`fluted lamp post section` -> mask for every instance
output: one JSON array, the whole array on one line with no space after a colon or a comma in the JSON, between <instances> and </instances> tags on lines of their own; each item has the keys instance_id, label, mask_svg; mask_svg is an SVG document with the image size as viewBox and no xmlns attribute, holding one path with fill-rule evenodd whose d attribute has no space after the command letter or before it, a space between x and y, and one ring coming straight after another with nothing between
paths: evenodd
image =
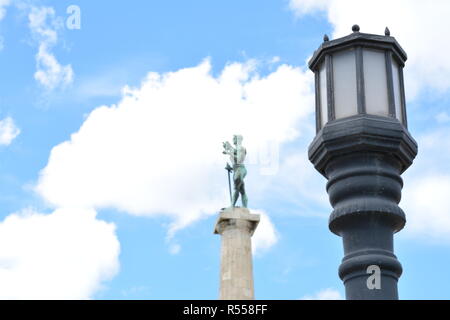
<instances>
[{"instance_id":1,"label":"fluted lamp post section","mask_svg":"<svg viewBox=\"0 0 450 320\"><path fill-rule=\"evenodd\" d=\"M316 120L317 134L309 148L309 158L319 172L329 180L326 187L333 210L329 219L329 230L343 238L344 257L339 268L339 276L344 282L347 299L398 299L397 283L402 271L402 266L394 254L393 235L404 227L406 221L404 212L399 206L403 184L401 175L412 163L417 153L417 144L408 131L403 76L403 71L407 55L386 27L385 36L361 33L358 25L353 25L353 34L330 41L326 35L322 44L315 52L309 63L309 67L315 73L316 106Z\"/></svg>"}]
</instances>

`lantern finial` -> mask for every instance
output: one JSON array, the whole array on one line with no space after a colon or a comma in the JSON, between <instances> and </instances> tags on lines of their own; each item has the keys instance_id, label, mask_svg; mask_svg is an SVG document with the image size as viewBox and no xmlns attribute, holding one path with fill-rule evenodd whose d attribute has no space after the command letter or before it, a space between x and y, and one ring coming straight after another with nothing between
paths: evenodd
<instances>
[{"instance_id":1,"label":"lantern finial","mask_svg":"<svg viewBox=\"0 0 450 320\"><path fill-rule=\"evenodd\" d=\"M385 30L385 34L386 36L390 36L390 31L388 27L386 27Z\"/></svg>"},{"instance_id":2,"label":"lantern finial","mask_svg":"<svg viewBox=\"0 0 450 320\"><path fill-rule=\"evenodd\" d=\"M324 43L325 42L329 41L329 38L327 34L325 34L323 38Z\"/></svg>"}]
</instances>

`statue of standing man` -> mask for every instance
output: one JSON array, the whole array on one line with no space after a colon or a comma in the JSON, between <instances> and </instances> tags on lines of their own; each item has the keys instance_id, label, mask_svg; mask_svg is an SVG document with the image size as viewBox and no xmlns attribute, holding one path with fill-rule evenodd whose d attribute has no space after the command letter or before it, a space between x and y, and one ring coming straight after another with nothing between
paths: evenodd
<instances>
[{"instance_id":1,"label":"statue of standing man","mask_svg":"<svg viewBox=\"0 0 450 320\"><path fill-rule=\"evenodd\" d=\"M244 162L246 155L246 149L242 146L242 142L243 138L241 135L234 135L233 138L234 147L228 142L224 142L223 145L224 149L223 154L228 154L230 157L232 165L233 176L234 186L234 191L232 199L232 207L235 207L237 201L240 193L243 208L247 208L248 203L248 199L246 194L245 189L244 179L247 173Z\"/></svg>"}]
</instances>

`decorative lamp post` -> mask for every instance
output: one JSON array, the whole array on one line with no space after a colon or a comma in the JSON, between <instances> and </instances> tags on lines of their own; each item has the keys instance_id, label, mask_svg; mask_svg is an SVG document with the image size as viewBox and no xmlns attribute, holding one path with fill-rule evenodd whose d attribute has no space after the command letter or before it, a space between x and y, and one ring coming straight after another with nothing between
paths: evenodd
<instances>
[{"instance_id":1,"label":"decorative lamp post","mask_svg":"<svg viewBox=\"0 0 450 320\"><path fill-rule=\"evenodd\" d=\"M355 24L351 35L330 41L326 35L322 44L309 62L309 67L315 74L317 134L309 148L309 158L319 172L328 179L327 190L333 210L329 219L329 230L343 238L344 257L339 268L339 275L345 286L347 299L398 299L397 283L403 269L393 252L393 235L405 226L405 215L399 205L403 183L400 175L410 166L417 153L417 144L407 129L403 72L407 55L386 27L385 36L361 33Z\"/></svg>"}]
</instances>

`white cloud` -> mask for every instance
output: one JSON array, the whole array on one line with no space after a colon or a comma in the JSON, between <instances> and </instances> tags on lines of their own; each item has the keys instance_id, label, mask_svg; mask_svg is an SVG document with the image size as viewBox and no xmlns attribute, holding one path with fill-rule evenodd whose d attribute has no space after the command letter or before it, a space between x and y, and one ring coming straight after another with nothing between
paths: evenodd
<instances>
[{"instance_id":1,"label":"white cloud","mask_svg":"<svg viewBox=\"0 0 450 320\"><path fill-rule=\"evenodd\" d=\"M136 215L156 216L163 215L171 217L174 222L171 233L208 214L214 214L229 202L223 162L227 160L222 154L222 141L230 140L233 134L241 132L250 157L261 144L269 142L281 144L299 136L299 123L306 120L314 109L312 73L282 64L273 72L265 76L258 75L256 62L228 64L217 78L211 74L211 63L207 60L197 66L164 74L150 73L139 88L126 88L123 99L116 105L99 107L88 116L78 132L72 135L71 139L53 148L47 166L41 171L36 190L50 203L57 207L76 206L100 208L114 208ZM258 179L257 172L250 170L248 179Z\"/></svg>"},{"instance_id":2,"label":"white cloud","mask_svg":"<svg viewBox=\"0 0 450 320\"><path fill-rule=\"evenodd\" d=\"M10 145L13 140L20 134L20 129L15 126L14 120L10 117L8 117L0 121L0 145Z\"/></svg>"},{"instance_id":3,"label":"white cloud","mask_svg":"<svg viewBox=\"0 0 450 320\"><path fill-rule=\"evenodd\" d=\"M396 38L408 54L409 59L405 68L407 88L406 92L409 98L413 98L421 88L430 87L440 90L448 90L450 86L450 60L447 53L450 49L450 42L446 41L450 27L450 2L446 0L422 1L398 0L394 1L384 0L377 1L359 0L323 0L319 1L303 0L290 0L290 7L300 16L306 14L313 14L320 11L326 12L328 20L334 28L332 38L343 36L351 33L351 25L360 24L361 32L383 34L386 26L390 28L392 36Z\"/></svg>"},{"instance_id":4,"label":"white cloud","mask_svg":"<svg viewBox=\"0 0 450 320\"><path fill-rule=\"evenodd\" d=\"M290 0L289 3L289 7L299 16L300 16L317 12L326 10L330 3L330 0Z\"/></svg>"},{"instance_id":5,"label":"white cloud","mask_svg":"<svg viewBox=\"0 0 450 320\"><path fill-rule=\"evenodd\" d=\"M44 88L50 91L60 87L65 87L73 82L74 74L71 65L61 65L56 58L52 51L52 47L56 45L58 41L58 32L64 25L63 20L55 15L55 10L51 7L39 7L28 4L30 3L15 1L16 6L22 11L28 12L28 25L33 38L38 44L38 51L36 55L36 71L34 75L35 80L39 82ZM6 7L11 4L11 0L0 0L0 21L6 16ZM0 35L0 51L4 46L4 39Z\"/></svg>"},{"instance_id":6,"label":"white cloud","mask_svg":"<svg viewBox=\"0 0 450 320\"><path fill-rule=\"evenodd\" d=\"M450 210L449 206L450 184L450 172L446 172L446 174L422 175L420 177L407 181L410 185L404 195L404 206L407 216L407 226L406 231L411 234L423 238L427 238L434 241L438 240L448 243L450 239Z\"/></svg>"},{"instance_id":7,"label":"white cloud","mask_svg":"<svg viewBox=\"0 0 450 320\"><path fill-rule=\"evenodd\" d=\"M302 300L343 300L343 298L341 294L338 290L330 288L328 288L320 291L312 295L307 295L302 298Z\"/></svg>"},{"instance_id":8,"label":"white cloud","mask_svg":"<svg viewBox=\"0 0 450 320\"><path fill-rule=\"evenodd\" d=\"M0 21L5 17L6 13L6 8L9 4L10 6L10 0L0 0Z\"/></svg>"},{"instance_id":9,"label":"white cloud","mask_svg":"<svg viewBox=\"0 0 450 320\"><path fill-rule=\"evenodd\" d=\"M405 211L407 219L407 223L405 229L405 236L411 236L442 243L450 243L450 207L448 203L450 192L450 127L445 127L434 131L418 138L419 149L419 153L416 161L407 172L405 176L405 185L403 193L403 198L400 205Z\"/></svg>"},{"instance_id":10,"label":"white cloud","mask_svg":"<svg viewBox=\"0 0 450 320\"><path fill-rule=\"evenodd\" d=\"M37 70L33 77L45 88L50 91L60 87L64 87L72 83L74 75L71 65L61 65L57 60L54 54L52 53L51 48L57 44L58 38L58 31L63 25L62 20L56 17L54 9L50 7L31 7L28 16L30 30L34 38L38 43L38 51L36 55L36 64Z\"/></svg>"},{"instance_id":11,"label":"white cloud","mask_svg":"<svg viewBox=\"0 0 450 320\"><path fill-rule=\"evenodd\" d=\"M258 254L267 250L277 243L279 237L275 228L275 227L269 217L266 213L260 210L251 210L251 213L260 215L260 221L256 230L252 238L252 250L254 254Z\"/></svg>"},{"instance_id":12,"label":"white cloud","mask_svg":"<svg viewBox=\"0 0 450 320\"><path fill-rule=\"evenodd\" d=\"M96 219L96 212L92 210L68 209L59 209L47 215L37 213L32 210L27 210L8 216L0 225L0 299L89 299L101 286L102 281L112 278L118 271L119 243L115 234L115 225Z\"/></svg>"},{"instance_id":13,"label":"white cloud","mask_svg":"<svg viewBox=\"0 0 450 320\"><path fill-rule=\"evenodd\" d=\"M10 0L0 0L0 22L5 17L6 13L6 8L9 4L10 6ZM3 36L0 35L0 50L1 52L4 48L4 40Z\"/></svg>"},{"instance_id":14,"label":"white cloud","mask_svg":"<svg viewBox=\"0 0 450 320\"><path fill-rule=\"evenodd\" d=\"M280 166L280 171L278 175L272 179L270 184L271 192L276 193L279 197L283 197L291 203L296 205L295 210L299 215L308 216L328 217L329 213L331 209L325 187L326 183L326 179L319 174L309 160L306 151L289 155L285 158Z\"/></svg>"}]
</instances>

